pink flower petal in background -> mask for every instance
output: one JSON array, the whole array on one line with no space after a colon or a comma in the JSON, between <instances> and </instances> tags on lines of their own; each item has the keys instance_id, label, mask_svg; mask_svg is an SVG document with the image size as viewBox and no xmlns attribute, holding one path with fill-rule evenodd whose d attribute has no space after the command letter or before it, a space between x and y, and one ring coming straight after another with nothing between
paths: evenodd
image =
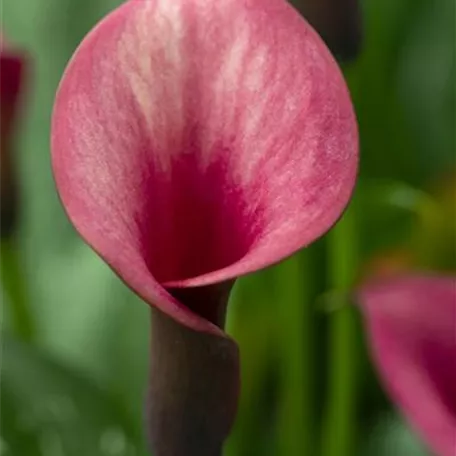
<instances>
[{"instance_id":1,"label":"pink flower petal in background","mask_svg":"<svg viewBox=\"0 0 456 456\"><path fill-rule=\"evenodd\" d=\"M318 35L284 0L169 0L134 1L129 1L104 19L84 40L66 70L56 99L52 132L52 160L57 186L68 215L80 234L142 298L186 326L218 334L220 330L169 295L165 288L202 286L225 281L275 263L318 238L335 223L351 196L357 169L357 127L349 95L338 66Z\"/></svg>"},{"instance_id":2,"label":"pink flower petal in background","mask_svg":"<svg viewBox=\"0 0 456 456\"><path fill-rule=\"evenodd\" d=\"M365 285L359 293L359 297L366 320L374 359L386 386L393 399L401 409L410 422L439 456L454 456L456 452L456 277L424 276L407 276L399 278L381 280Z\"/></svg>"}]
</instances>

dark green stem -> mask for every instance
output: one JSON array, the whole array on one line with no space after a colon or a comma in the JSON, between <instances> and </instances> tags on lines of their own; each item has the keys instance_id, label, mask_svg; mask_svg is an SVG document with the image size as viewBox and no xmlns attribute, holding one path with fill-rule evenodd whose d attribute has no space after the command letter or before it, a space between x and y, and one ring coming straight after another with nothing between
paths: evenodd
<instances>
[{"instance_id":1,"label":"dark green stem","mask_svg":"<svg viewBox=\"0 0 456 456\"><path fill-rule=\"evenodd\" d=\"M14 332L26 342L31 342L35 335L35 328L28 304L28 300L26 283L17 245L14 236L1 240L0 265L0 270L2 287L10 305L11 318Z\"/></svg>"},{"instance_id":2,"label":"dark green stem","mask_svg":"<svg viewBox=\"0 0 456 456\"><path fill-rule=\"evenodd\" d=\"M358 330L355 309L345 302L340 304L331 316L329 324L328 388L327 403L322 442L323 456L351 456L355 453L357 398L358 378ZM330 286L337 291L342 291L339 298L346 301L349 296L347 292L354 284L359 264L357 223L354 209L352 206L328 237Z\"/></svg>"},{"instance_id":3,"label":"dark green stem","mask_svg":"<svg viewBox=\"0 0 456 456\"><path fill-rule=\"evenodd\" d=\"M313 273L312 254L311 249L306 249L278 266L278 272L280 276L278 295L281 299L278 303L281 320L282 362L282 377L280 406L278 418L278 453L289 456L310 456L315 454L315 403L314 346L315 326L312 290Z\"/></svg>"}]
</instances>

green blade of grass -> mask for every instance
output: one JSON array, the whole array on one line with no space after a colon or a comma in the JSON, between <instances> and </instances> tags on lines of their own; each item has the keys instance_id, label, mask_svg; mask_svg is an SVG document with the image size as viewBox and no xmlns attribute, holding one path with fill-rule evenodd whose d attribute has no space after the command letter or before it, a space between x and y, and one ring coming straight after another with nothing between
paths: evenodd
<instances>
[{"instance_id":1,"label":"green blade of grass","mask_svg":"<svg viewBox=\"0 0 456 456\"><path fill-rule=\"evenodd\" d=\"M278 314L281 321L280 343L281 353L281 384L277 422L278 454L290 456L315 455L316 420L315 413L315 372L314 345L315 333L313 300L313 278L312 249L306 249L287 260L278 266L277 300Z\"/></svg>"},{"instance_id":2,"label":"green blade of grass","mask_svg":"<svg viewBox=\"0 0 456 456\"><path fill-rule=\"evenodd\" d=\"M351 456L355 453L356 437L356 427L358 375L358 326L354 307L348 306L349 302L343 302L344 305L339 305L332 315L329 324L328 383L327 400L323 428L322 455L327 456ZM341 291L340 299L348 301L348 291L354 284L358 270L359 254L357 247L358 241L356 214L352 205L343 218L328 236L329 281L332 288L337 291Z\"/></svg>"},{"instance_id":3,"label":"green blade of grass","mask_svg":"<svg viewBox=\"0 0 456 456\"><path fill-rule=\"evenodd\" d=\"M25 342L32 342L35 335L35 327L29 306L25 276L21 263L18 246L13 239L1 240L0 261L0 273L2 288L2 294L4 294L10 304L10 313L14 332Z\"/></svg>"}]
</instances>

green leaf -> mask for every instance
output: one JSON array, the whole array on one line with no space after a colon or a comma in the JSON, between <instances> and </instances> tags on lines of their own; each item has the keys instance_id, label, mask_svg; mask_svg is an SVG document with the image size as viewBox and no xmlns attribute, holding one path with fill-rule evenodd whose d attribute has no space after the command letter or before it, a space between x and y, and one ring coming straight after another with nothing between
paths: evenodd
<instances>
[{"instance_id":1,"label":"green leaf","mask_svg":"<svg viewBox=\"0 0 456 456\"><path fill-rule=\"evenodd\" d=\"M3 334L1 397L2 418L1 423L1 432L2 456L81 456L131 456L138 455L136 437L122 410L113 399L97 386L76 372L61 365L28 345Z\"/></svg>"},{"instance_id":2,"label":"green leaf","mask_svg":"<svg viewBox=\"0 0 456 456\"><path fill-rule=\"evenodd\" d=\"M419 161L427 165L427 172L440 173L449 166L453 166L455 147L454 134L456 93L454 89L456 62L454 50L454 30L455 4L454 0L442 0L438 2L426 0L418 10L415 20L408 25L400 54L397 82L398 92L405 110L408 122L418 140L416 154Z\"/></svg>"},{"instance_id":3,"label":"green leaf","mask_svg":"<svg viewBox=\"0 0 456 456\"><path fill-rule=\"evenodd\" d=\"M439 208L433 198L422 190L404 182L392 179L368 179L359 182L353 203L362 215L360 219L361 244L363 256L368 257L375 253L409 243L410 235L428 214L438 214Z\"/></svg>"},{"instance_id":4,"label":"green leaf","mask_svg":"<svg viewBox=\"0 0 456 456\"><path fill-rule=\"evenodd\" d=\"M361 449L359 456L430 456L430 454L418 437L398 415L390 413L385 415L377 422L364 445Z\"/></svg>"}]
</instances>

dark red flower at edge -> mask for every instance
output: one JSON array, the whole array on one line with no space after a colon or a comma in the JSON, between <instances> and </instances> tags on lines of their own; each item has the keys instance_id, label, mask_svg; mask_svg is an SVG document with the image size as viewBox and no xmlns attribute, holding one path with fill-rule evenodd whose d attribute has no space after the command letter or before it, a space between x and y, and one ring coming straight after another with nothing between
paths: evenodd
<instances>
[{"instance_id":1,"label":"dark red flower at edge","mask_svg":"<svg viewBox=\"0 0 456 456\"><path fill-rule=\"evenodd\" d=\"M22 56L11 49L6 43L2 35L0 33L0 126L1 132L0 137L1 141L0 146L0 216L1 226L0 230L2 238L10 235L14 228L17 215L17 192L15 174L13 164L12 141L12 135L14 126L14 122L19 96L22 86L23 60Z\"/></svg>"}]
</instances>

